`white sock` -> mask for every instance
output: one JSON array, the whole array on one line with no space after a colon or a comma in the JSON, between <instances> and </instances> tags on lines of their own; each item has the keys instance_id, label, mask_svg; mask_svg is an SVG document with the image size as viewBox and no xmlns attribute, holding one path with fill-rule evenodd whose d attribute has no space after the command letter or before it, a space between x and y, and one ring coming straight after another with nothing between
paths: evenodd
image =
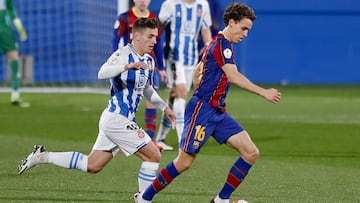
<instances>
[{"instance_id":1,"label":"white sock","mask_svg":"<svg viewBox=\"0 0 360 203\"><path fill-rule=\"evenodd\" d=\"M166 114L165 116L163 112L162 116L161 121L159 128L158 133L155 140L158 141L165 140L165 139L169 132L171 128L171 122L166 116Z\"/></svg>"},{"instance_id":2,"label":"white sock","mask_svg":"<svg viewBox=\"0 0 360 203\"><path fill-rule=\"evenodd\" d=\"M215 203L229 203L229 199L222 199L218 196L220 195L217 195L214 200Z\"/></svg>"},{"instance_id":3,"label":"white sock","mask_svg":"<svg viewBox=\"0 0 360 203\"><path fill-rule=\"evenodd\" d=\"M11 101L15 101L19 100L20 96L20 95L19 91L16 91L12 90L11 93Z\"/></svg>"},{"instance_id":4,"label":"white sock","mask_svg":"<svg viewBox=\"0 0 360 203\"><path fill-rule=\"evenodd\" d=\"M184 126L184 120L185 102L186 102L185 99L179 98L175 98L174 102L173 111L175 112L176 116L176 129L178 137L178 142L180 143L181 138Z\"/></svg>"},{"instance_id":5,"label":"white sock","mask_svg":"<svg viewBox=\"0 0 360 203\"><path fill-rule=\"evenodd\" d=\"M156 177L157 171L159 167L159 164L160 163L143 161L138 174L138 178L139 190L140 192L146 189L147 187L151 185L153 181Z\"/></svg>"},{"instance_id":6,"label":"white sock","mask_svg":"<svg viewBox=\"0 0 360 203\"><path fill-rule=\"evenodd\" d=\"M48 159L48 163L50 163L64 168L71 169L76 169L80 170L84 172L87 172L88 158L88 156L78 152L49 152Z\"/></svg>"}]
</instances>

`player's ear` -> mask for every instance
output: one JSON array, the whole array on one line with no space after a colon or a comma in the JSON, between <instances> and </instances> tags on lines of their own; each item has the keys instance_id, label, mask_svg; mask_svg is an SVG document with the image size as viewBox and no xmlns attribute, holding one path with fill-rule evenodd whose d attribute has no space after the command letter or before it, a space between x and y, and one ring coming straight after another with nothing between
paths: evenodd
<instances>
[{"instance_id":1,"label":"player's ear","mask_svg":"<svg viewBox=\"0 0 360 203\"><path fill-rule=\"evenodd\" d=\"M136 32L133 32L133 40L135 40L139 39L139 37L140 33L138 31L134 31Z\"/></svg>"},{"instance_id":2,"label":"player's ear","mask_svg":"<svg viewBox=\"0 0 360 203\"><path fill-rule=\"evenodd\" d=\"M228 23L229 26L231 26L237 23L233 20L235 19L230 19Z\"/></svg>"}]
</instances>

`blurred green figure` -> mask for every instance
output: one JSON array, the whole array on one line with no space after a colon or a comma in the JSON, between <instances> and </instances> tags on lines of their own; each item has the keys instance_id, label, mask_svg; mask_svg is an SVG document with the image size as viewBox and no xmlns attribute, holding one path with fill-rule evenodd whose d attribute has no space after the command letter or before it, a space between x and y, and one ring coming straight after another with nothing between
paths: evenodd
<instances>
[{"instance_id":1,"label":"blurred green figure","mask_svg":"<svg viewBox=\"0 0 360 203\"><path fill-rule=\"evenodd\" d=\"M0 0L0 53L6 53L8 63L11 70L11 103L16 106L23 107L29 107L30 105L29 103L25 102L20 99L20 94L19 89L21 81L20 66L19 59L18 46L16 40L16 36L12 26L12 22L20 36L20 40L24 42L27 38L27 35L21 21L18 16L12 0Z\"/></svg>"}]
</instances>

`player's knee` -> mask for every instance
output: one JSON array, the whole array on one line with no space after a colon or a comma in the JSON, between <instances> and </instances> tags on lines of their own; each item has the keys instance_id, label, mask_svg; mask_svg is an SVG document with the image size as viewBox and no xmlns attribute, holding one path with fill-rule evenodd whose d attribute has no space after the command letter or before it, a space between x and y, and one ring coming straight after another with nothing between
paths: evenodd
<instances>
[{"instance_id":1,"label":"player's knee","mask_svg":"<svg viewBox=\"0 0 360 203\"><path fill-rule=\"evenodd\" d=\"M152 156L150 156L148 161L151 162L160 163L161 159L161 155L159 151L158 153L153 153Z\"/></svg>"},{"instance_id":2,"label":"player's knee","mask_svg":"<svg viewBox=\"0 0 360 203\"><path fill-rule=\"evenodd\" d=\"M89 164L88 167L88 173L95 174L99 173L103 168L104 167L92 165Z\"/></svg>"},{"instance_id":3,"label":"player's knee","mask_svg":"<svg viewBox=\"0 0 360 203\"><path fill-rule=\"evenodd\" d=\"M256 147L254 147L254 148L250 150L246 153L245 153L242 155L244 160L245 160L251 164L254 164L258 157L259 157L260 153L258 148Z\"/></svg>"},{"instance_id":4,"label":"player's knee","mask_svg":"<svg viewBox=\"0 0 360 203\"><path fill-rule=\"evenodd\" d=\"M187 162L183 161L183 162L176 161L175 163L174 161L175 166L178 171L179 172L181 173L191 168L192 164L192 162Z\"/></svg>"}]
</instances>

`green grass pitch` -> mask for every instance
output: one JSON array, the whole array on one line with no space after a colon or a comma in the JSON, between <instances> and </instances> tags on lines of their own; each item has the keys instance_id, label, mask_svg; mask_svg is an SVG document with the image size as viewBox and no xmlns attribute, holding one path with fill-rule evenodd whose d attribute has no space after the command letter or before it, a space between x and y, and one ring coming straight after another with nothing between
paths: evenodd
<instances>
[{"instance_id":1,"label":"green grass pitch","mask_svg":"<svg viewBox=\"0 0 360 203\"><path fill-rule=\"evenodd\" d=\"M276 105L269 103L257 96L232 87L227 98L227 111L245 127L260 150L260 157L245 180L234 193L232 199L245 199L252 203L261 202L269 203L290 202L360 202L360 86L332 86L294 86L278 87L283 94L282 101ZM0 202L115 202L128 203L133 202L132 197L137 189L137 172L141 162L136 156L126 157L120 153L100 174L93 175L71 170L62 169L52 165L43 165L32 169L22 175L17 175L17 165L32 149L33 144L44 144L49 151L78 151L88 154L98 133L98 120L101 112L107 103L108 95L102 94L41 94L29 93L23 94L24 99L31 102L32 107L27 109L12 107L9 103L9 94L0 93ZM212 138L202 150L192 168L179 177L168 187L154 198L155 203L206 203L215 196L222 186L230 166L238 156L234 151L218 144ZM162 153L161 167L178 155L176 151ZM172 131L168 138L168 144L176 145L175 131ZM137 115L139 125L143 126L143 105ZM161 95L165 98L165 91L161 90Z\"/></svg>"}]
</instances>

